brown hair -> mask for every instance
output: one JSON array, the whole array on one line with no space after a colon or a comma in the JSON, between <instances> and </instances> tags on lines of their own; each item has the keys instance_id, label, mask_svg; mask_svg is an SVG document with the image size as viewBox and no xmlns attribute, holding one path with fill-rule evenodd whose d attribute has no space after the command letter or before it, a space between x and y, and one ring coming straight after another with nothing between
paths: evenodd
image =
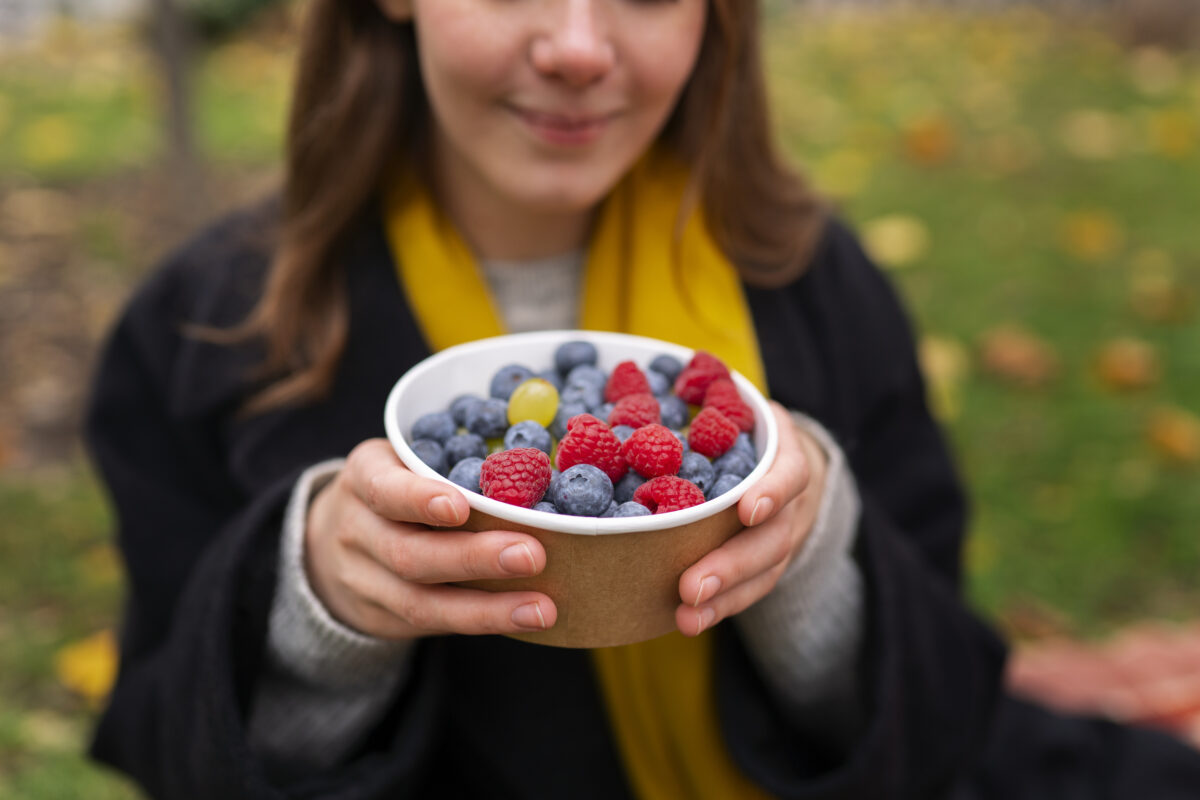
<instances>
[{"instance_id":1,"label":"brown hair","mask_svg":"<svg viewBox=\"0 0 1200 800\"><path fill-rule=\"evenodd\" d=\"M298 71L288 129L282 214L273 261L262 299L234 336L260 338L266 343L264 370L270 381L246 406L249 413L313 399L328 390L345 344L349 325L343 266L336 251L354 224L369 209L396 154L412 154L424 129L427 106L417 67L416 44L411 24L394 24L381 13L374 0L312 0L302 37ZM823 207L801 180L783 165L772 140L759 48L758 3L745 0L712 0L697 65L659 139L689 164L692 177L684 212L699 201L713 237L749 283L776 286L796 276L808 263L823 221Z\"/></svg>"}]
</instances>

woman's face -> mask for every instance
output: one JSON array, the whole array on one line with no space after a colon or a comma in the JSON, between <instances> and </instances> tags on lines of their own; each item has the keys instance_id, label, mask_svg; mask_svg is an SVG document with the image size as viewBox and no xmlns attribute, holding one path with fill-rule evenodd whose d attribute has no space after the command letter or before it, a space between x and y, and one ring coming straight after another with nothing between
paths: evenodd
<instances>
[{"instance_id":1,"label":"woman's face","mask_svg":"<svg viewBox=\"0 0 1200 800\"><path fill-rule=\"evenodd\" d=\"M516 205L524 210L557 214L594 208L654 141L691 73L704 29L707 0L378 0L382 8L396 20L411 15L416 31L422 77L433 113L437 175L443 191L484 193L479 199Z\"/></svg>"}]
</instances>

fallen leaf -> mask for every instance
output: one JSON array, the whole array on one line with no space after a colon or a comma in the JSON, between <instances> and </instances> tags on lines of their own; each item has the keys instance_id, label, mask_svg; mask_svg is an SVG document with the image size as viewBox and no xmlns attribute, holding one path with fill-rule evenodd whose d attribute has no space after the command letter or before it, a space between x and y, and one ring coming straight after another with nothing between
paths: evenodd
<instances>
[{"instance_id":1,"label":"fallen leaf","mask_svg":"<svg viewBox=\"0 0 1200 800\"><path fill-rule=\"evenodd\" d=\"M852 197L858 194L870 178L872 167L872 160L857 150L846 148L836 150L815 163L812 172L814 181L821 190L835 197Z\"/></svg>"},{"instance_id":2,"label":"fallen leaf","mask_svg":"<svg viewBox=\"0 0 1200 800\"><path fill-rule=\"evenodd\" d=\"M1051 346L1044 340L1015 324L1005 324L992 329L983 335L980 342L981 360L984 370L997 378L1027 388L1037 388L1045 385L1058 375L1059 361Z\"/></svg>"},{"instance_id":3,"label":"fallen leaf","mask_svg":"<svg viewBox=\"0 0 1200 800\"><path fill-rule=\"evenodd\" d=\"M1152 447L1159 455L1169 462L1186 466L1193 466L1200 462L1200 418L1188 411L1177 407L1161 407L1151 414L1147 429L1147 436Z\"/></svg>"},{"instance_id":4,"label":"fallen leaf","mask_svg":"<svg viewBox=\"0 0 1200 800\"><path fill-rule=\"evenodd\" d=\"M897 268L908 266L922 258L926 253L930 244L930 236L927 226L919 219L909 215L895 214L877 218L864 223L861 229L865 247L870 255L884 267Z\"/></svg>"},{"instance_id":5,"label":"fallen leaf","mask_svg":"<svg viewBox=\"0 0 1200 800\"><path fill-rule=\"evenodd\" d=\"M1150 145L1153 151L1172 159L1183 159L1188 157L1196 150L1197 140L1200 135L1200 125L1190 113L1181 109L1168 109L1152 113L1149 118L1149 135Z\"/></svg>"},{"instance_id":6,"label":"fallen leaf","mask_svg":"<svg viewBox=\"0 0 1200 800\"><path fill-rule=\"evenodd\" d=\"M1071 112L1062 118L1059 124L1059 137L1068 152L1079 159L1102 160L1112 159L1120 153L1125 139L1120 120L1113 113L1092 109L1084 109Z\"/></svg>"},{"instance_id":7,"label":"fallen leaf","mask_svg":"<svg viewBox=\"0 0 1200 800\"><path fill-rule=\"evenodd\" d=\"M62 715L48 710L35 710L24 714L20 722L21 740L33 750L40 752L76 752L82 744L82 733L78 726Z\"/></svg>"},{"instance_id":8,"label":"fallen leaf","mask_svg":"<svg viewBox=\"0 0 1200 800\"><path fill-rule=\"evenodd\" d=\"M1106 388L1118 391L1127 391L1144 389L1158 382L1161 376L1161 363L1156 349L1148 342L1130 337L1124 337L1109 341L1103 345L1096 357L1094 366L1097 377Z\"/></svg>"},{"instance_id":9,"label":"fallen leaf","mask_svg":"<svg viewBox=\"0 0 1200 800\"><path fill-rule=\"evenodd\" d=\"M75 157L79 150L80 139L76 124L63 115L49 115L32 121L22 132L21 141L21 154L32 165L42 167L58 165Z\"/></svg>"},{"instance_id":10,"label":"fallen leaf","mask_svg":"<svg viewBox=\"0 0 1200 800\"><path fill-rule=\"evenodd\" d=\"M1067 253L1078 260L1095 262L1104 260L1114 255L1123 245L1125 237L1123 228L1117 219L1110 212L1102 210L1089 210L1070 213L1061 221L1060 234L1062 245Z\"/></svg>"},{"instance_id":11,"label":"fallen leaf","mask_svg":"<svg viewBox=\"0 0 1200 800\"><path fill-rule=\"evenodd\" d=\"M965 346L954 338L926 335L920 340L918 352L922 371L927 381L931 409L935 417L944 421L957 420L962 408L962 385L969 369L969 355Z\"/></svg>"},{"instance_id":12,"label":"fallen leaf","mask_svg":"<svg viewBox=\"0 0 1200 800\"><path fill-rule=\"evenodd\" d=\"M1041 147L1035 134L1026 128L1018 127L987 137L980 145L979 158L982 165L990 171L1001 174L1009 174L1026 170L1036 163L1041 153Z\"/></svg>"},{"instance_id":13,"label":"fallen leaf","mask_svg":"<svg viewBox=\"0 0 1200 800\"><path fill-rule=\"evenodd\" d=\"M903 130L903 151L908 159L922 166L935 166L945 163L952 157L957 145L957 138L953 126L944 116L935 114L919 118L908 123Z\"/></svg>"},{"instance_id":14,"label":"fallen leaf","mask_svg":"<svg viewBox=\"0 0 1200 800\"><path fill-rule=\"evenodd\" d=\"M1175 91L1181 83L1182 71L1176 58L1160 47L1147 46L1134 50L1130 59L1130 74L1133 85L1144 95L1155 97L1166 95Z\"/></svg>"},{"instance_id":15,"label":"fallen leaf","mask_svg":"<svg viewBox=\"0 0 1200 800\"><path fill-rule=\"evenodd\" d=\"M115 679L117 667L117 650L115 638L111 630L104 630L62 647L55 655L54 664L55 674L62 685L86 699L89 703L96 705L107 696Z\"/></svg>"},{"instance_id":16,"label":"fallen leaf","mask_svg":"<svg viewBox=\"0 0 1200 800\"><path fill-rule=\"evenodd\" d=\"M1128 290L1131 308L1140 317L1149 321L1162 323L1183 322L1192 318L1198 304L1197 289L1181 280L1173 258L1166 251L1150 248L1138 252L1131 258Z\"/></svg>"}]
</instances>

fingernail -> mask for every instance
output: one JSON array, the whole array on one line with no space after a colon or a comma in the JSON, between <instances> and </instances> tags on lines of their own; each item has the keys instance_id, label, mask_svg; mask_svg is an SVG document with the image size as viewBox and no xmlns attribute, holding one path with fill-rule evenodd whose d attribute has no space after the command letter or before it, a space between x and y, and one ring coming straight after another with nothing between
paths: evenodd
<instances>
[{"instance_id":1,"label":"fingernail","mask_svg":"<svg viewBox=\"0 0 1200 800\"><path fill-rule=\"evenodd\" d=\"M716 615L715 609L708 607L700 611L697 625L696 634L698 635L714 623Z\"/></svg>"},{"instance_id":2,"label":"fingernail","mask_svg":"<svg viewBox=\"0 0 1200 800\"><path fill-rule=\"evenodd\" d=\"M458 515L453 503L450 498L444 495L440 495L433 498L428 505L428 511L431 516L443 524L456 524L458 521Z\"/></svg>"},{"instance_id":3,"label":"fingernail","mask_svg":"<svg viewBox=\"0 0 1200 800\"><path fill-rule=\"evenodd\" d=\"M499 553L499 562L502 568L511 574L526 575L533 574L536 570L536 564L531 551L525 543L519 543L508 546Z\"/></svg>"},{"instance_id":4,"label":"fingernail","mask_svg":"<svg viewBox=\"0 0 1200 800\"><path fill-rule=\"evenodd\" d=\"M755 504L750 517L749 526L753 526L758 522L769 517L774 508L774 503L769 497L761 497Z\"/></svg>"},{"instance_id":5,"label":"fingernail","mask_svg":"<svg viewBox=\"0 0 1200 800\"><path fill-rule=\"evenodd\" d=\"M535 602L518 606L512 613L511 618L514 624L527 629L535 629L546 630L545 620L540 609L539 603Z\"/></svg>"},{"instance_id":6,"label":"fingernail","mask_svg":"<svg viewBox=\"0 0 1200 800\"><path fill-rule=\"evenodd\" d=\"M705 577L700 583L693 606L697 607L702 603L707 601L717 594L721 587L721 580L716 576L709 575Z\"/></svg>"}]
</instances>

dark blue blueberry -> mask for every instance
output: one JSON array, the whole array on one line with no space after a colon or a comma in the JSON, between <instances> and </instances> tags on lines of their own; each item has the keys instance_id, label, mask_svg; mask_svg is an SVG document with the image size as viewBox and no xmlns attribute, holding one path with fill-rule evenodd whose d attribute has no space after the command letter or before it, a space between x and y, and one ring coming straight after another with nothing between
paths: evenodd
<instances>
[{"instance_id":1,"label":"dark blue blueberry","mask_svg":"<svg viewBox=\"0 0 1200 800\"><path fill-rule=\"evenodd\" d=\"M581 403L575 403L561 402L556 413L555 420L551 423L550 431L555 438L560 439L564 438L567 432L567 424L572 417L588 413L588 409L586 405Z\"/></svg>"},{"instance_id":2,"label":"dark blue blueberry","mask_svg":"<svg viewBox=\"0 0 1200 800\"><path fill-rule=\"evenodd\" d=\"M551 479L544 497L544 502L553 502L553 498L556 496L557 486L562 474L557 468L552 468L551 475Z\"/></svg>"},{"instance_id":3,"label":"dark blue blueberry","mask_svg":"<svg viewBox=\"0 0 1200 800\"><path fill-rule=\"evenodd\" d=\"M450 481L464 488L477 493L481 493L480 482L481 469L484 459L476 457L468 457L457 462L447 476Z\"/></svg>"},{"instance_id":4,"label":"dark blue blueberry","mask_svg":"<svg viewBox=\"0 0 1200 800\"><path fill-rule=\"evenodd\" d=\"M555 369L551 368L537 372L536 377L543 379L550 383L559 391L563 390L564 385L562 377Z\"/></svg>"},{"instance_id":5,"label":"dark blue blueberry","mask_svg":"<svg viewBox=\"0 0 1200 800\"><path fill-rule=\"evenodd\" d=\"M678 476L688 480L697 485L706 495L716 476L713 466L706 457L692 450L684 454Z\"/></svg>"},{"instance_id":6,"label":"dark blue blueberry","mask_svg":"<svg viewBox=\"0 0 1200 800\"><path fill-rule=\"evenodd\" d=\"M487 446L483 438L473 433L457 434L446 441L444 448L448 464L456 464L465 458L471 457L486 458L487 454Z\"/></svg>"},{"instance_id":7,"label":"dark blue blueberry","mask_svg":"<svg viewBox=\"0 0 1200 800\"><path fill-rule=\"evenodd\" d=\"M614 499L619 503L624 503L632 500L635 492L647 479L642 477L633 470L629 470L617 483L614 488Z\"/></svg>"},{"instance_id":8,"label":"dark blue blueberry","mask_svg":"<svg viewBox=\"0 0 1200 800\"><path fill-rule=\"evenodd\" d=\"M567 375L564 386L568 387L579 384L584 384L598 388L602 394L609 376L601 369L592 365L582 365L572 369Z\"/></svg>"},{"instance_id":9,"label":"dark blue blueberry","mask_svg":"<svg viewBox=\"0 0 1200 800\"><path fill-rule=\"evenodd\" d=\"M541 501L533 506L533 510L548 513L555 514L559 513L553 503L546 501Z\"/></svg>"},{"instance_id":10,"label":"dark blue blueberry","mask_svg":"<svg viewBox=\"0 0 1200 800\"><path fill-rule=\"evenodd\" d=\"M607 509L613 498L613 486L611 481L603 471L593 465L585 464L577 464L564 471L558 481L556 487L556 494L552 500L561 513L579 516L599 516Z\"/></svg>"},{"instance_id":11,"label":"dark blue blueberry","mask_svg":"<svg viewBox=\"0 0 1200 800\"><path fill-rule=\"evenodd\" d=\"M508 428L507 409L507 403L502 400L491 398L468 411L466 426L470 432L487 439L501 437Z\"/></svg>"},{"instance_id":12,"label":"dark blue blueberry","mask_svg":"<svg viewBox=\"0 0 1200 800\"><path fill-rule=\"evenodd\" d=\"M466 427L467 423L467 417L471 409L484 402L484 398L471 394L457 396L450 404L450 411L457 425L461 427Z\"/></svg>"},{"instance_id":13,"label":"dark blue blueberry","mask_svg":"<svg viewBox=\"0 0 1200 800\"><path fill-rule=\"evenodd\" d=\"M748 433L742 432L737 437L730 449L743 452L757 461L757 452L753 443Z\"/></svg>"},{"instance_id":14,"label":"dark blue blueberry","mask_svg":"<svg viewBox=\"0 0 1200 800\"><path fill-rule=\"evenodd\" d=\"M680 430L671 430L671 432L680 442L685 454L691 451L687 438Z\"/></svg>"},{"instance_id":15,"label":"dark blue blueberry","mask_svg":"<svg viewBox=\"0 0 1200 800\"><path fill-rule=\"evenodd\" d=\"M676 395L671 394L659 399L661 420L663 425L669 428L680 429L686 426L689 420L689 411L686 403Z\"/></svg>"},{"instance_id":16,"label":"dark blue blueberry","mask_svg":"<svg viewBox=\"0 0 1200 800\"><path fill-rule=\"evenodd\" d=\"M680 372L683 370L684 366L680 360L670 355L663 354L654 358L649 365L649 369L657 372L665 376L670 383L674 384Z\"/></svg>"},{"instance_id":17,"label":"dark blue blueberry","mask_svg":"<svg viewBox=\"0 0 1200 800\"><path fill-rule=\"evenodd\" d=\"M504 437L504 449L525 448L536 448L549 455L552 447L551 435L544 427L532 420L526 420L517 423L508 429Z\"/></svg>"},{"instance_id":18,"label":"dark blue blueberry","mask_svg":"<svg viewBox=\"0 0 1200 800\"><path fill-rule=\"evenodd\" d=\"M600 516L604 518L610 518L614 516L619 507L615 501L611 501L608 507Z\"/></svg>"},{"instance_id":19,"label":"dark blue blueberry","mask_svg":"<svg viewBox=\"0 0 1200 800\"><path fill-rule=\"evenodd\" d=\"M554 355L555 367L560 374L565 376L574 368L581 365L593 365L597 364L598 354L596 348L590 342L582 341L569 341L559 346Z\"/></svg>"},{"instance_id":20,"label":"dark blue blueberry","mask_svg":"<svg viewBox=\"0 0 1200 800\"><path fill-rule=\"evenodd\" d=\"M612 432L616 435L620 442L624 443L635 431L633 427L626 425L618 425L612 428Z\"/></svg>"},{"instance_id":21,"label":"dark blue blueberry","mask_svg":"<svg viewBox=\"0 0 1200 800\"><path fill-rule=\"evenodd\" d=\"M590 414L590 410L604 404L603 395L603 387L597 387L587 383L580 383L574 384L568 383L560 394L560 404L569 405L583 405Z\"/></svg>"},{"instance_id":22,"label":"dark blue blueberry","mask_svg":"<svg viewBox=\"0 0 1200 800\"><path fill-rule=\"evenodd\" d=\"M612 412L614 405L613 403L603 403L603 404L595 408L593 412L594 416L607 423L608 419Z\"/></svg>"},{"instance_id":23,"label":"dark blue blueberry","mask_svg":"<svg viewBox=\"0 0 1200 800\"><path fill-rule=\"evenodd\" d=\"M646 507L636 502L629 501L620 504L611 516L617 518L622 518L644 516L651 515L651 511Z\"/></svg>"},{"instance_id":24,"label":"dark blue blueberry","mask_svg":"<svg viewBox=\"0 0 1200 800\"><path fill-rule=\"evenodd\" d=\"M646 370L645 374L651 393L660 398L666 396L671 390L672 384L665 375L654 370Z\"/></svg>"},{"instance_id":25,"label":"dark blue blueberry","mask_svg":"<svg viewBox=\"0 0 1200 800\"><path fill-rule=\"evenodd\" d=\"M492 398L508 400L512 393L519 385L533 376L532 371L523 365L517 364L510 364L500 368L494 375L490 384L489 393Z\"/></svg>"},{"instance_id":26,"label":"dark blue blueberry","mask_svg":"<svg viewBox=\"0 0 1200 800\"><path fill-rule=\"evenodd\" d=\"M729 474L737 475L740 479L750 474L756 466L756 460L742 451L731 449L713 461L713 468L718 475Z\"/></svg>"},{"instance_id":27,"label":"dark blue blueberry","mask_svg":"<svg viewBox=\"0 0 1200 800\"><path fill-rule=\"evenodd\" d=\"M444 449L436 440L422 438L412 442L411 449L429 467L440 474L445 475L447 467Z\"/></svg>"},{"instance_id":28,"label":"dark blue blueberry","mask_svg":"<svg viewBox=\"0 0 1200 800\"><path fill-rule=\"evenodd\" d=\"M418 418L413 426L411 436L413 440L430 439L442 444L456 433L458 427L451 413L447 411L426 414Z\"/></svg>"},{"instance_id":29,"label":"dark blue blueberry","mask_svg":"<svg viewBox=\"0 0 1200 800\"><path fill-rule=\"evenodd\" d=\"M717 477L708 493L706 494L706 498L711 500L729 491L741 482L741 478L733 474L726 473Z\"/></svg>"}]
</instances>

